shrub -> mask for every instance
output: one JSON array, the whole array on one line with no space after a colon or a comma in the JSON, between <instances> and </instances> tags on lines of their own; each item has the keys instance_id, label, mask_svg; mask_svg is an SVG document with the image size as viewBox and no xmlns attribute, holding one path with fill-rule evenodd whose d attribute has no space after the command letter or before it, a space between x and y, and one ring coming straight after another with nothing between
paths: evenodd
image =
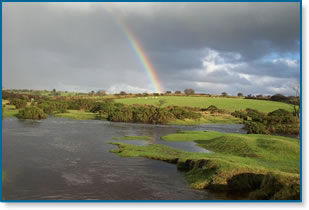
<instances>
[{"instance_id":1,"label":"shrub","mask_svg":"<svg viewBox=\"0 0 309 210\"><path fill-rule=\"evenodd\" d=\"M199 119L201 116L201 114L199 113L184 109L185 108L177 107L171 107L173 108L169 108L168 111L173 115L175 119L181 119L179 120L188 119Z\"/></svg>"},{"instance_id":2,"label":"shrub","mask_svg":"<svg viewBox=\"0 0 309 210\"><path fill-rule=\"evenodd\" d=\"M278 109L274 111L269 113L267 116L268 116L268 123L271 124L278 124L278 123L282 124L293 123L297 122L297 120L293 113L287 111L283 109Z\"/></svg>"},{"instance_id":3,"label":"shrub","mask_svg":"<svg viewBox=\"0 0 309 210\"><path fill-rule=\"evenodd\" d=\"M265 114L257 111L258 110L248 108L246 109L247 113L247 117L250 117L252 121L261 122L261 123L264 122L265 118Z\"/></svg>"},{"instance_id":4,"label":"shrub","mask_svg":"<svg viewBox=\"0 0 309 210\"><path fill-rule=\"evenodd\" d=\"M27 103L27 101L21 99L15 98L10 100L10 104L15 106L17 110L18 109L26 107Z\"/></svg>"},{"instance_id":5,"label":"shrub","mask_svg":"<svg viewBox=\"0 0 309 210\"><path fill-rule=\"evenodd\" d=\"M52 114L56 112L63 113L65 113L67 110L68 105L66 103L62 102L50 102L46 101L48 102L42 102L38 104L38 107L42 109L44 112L44 113L48 114Z\"/></svg>"},{"instance_id":6,"label":"shrub","mask_svg":"<svg viewBox=\"0 0 309 210\"><path fill-rule=\"evenodd\" d=\"M237 111L237 110L231 113L232 116L246 120L248 119L247 116L246 112L242 111Z\"/></svg>"},{"instance_id":7,"label":"shrub","mask_svg":"<svg viewBox=\"0 0 309 210\"><path fill-rule=\"evenodd\" d=\"M20 110L18 114L17 115L18 118L25 119L31 119L38 120L47 118L47 116L43 111L43 110L37 107L33 106L29 107L26 107Z\"/></svg>"},{"instance_id":8,"label":"shrub","mask_svg":"<svg viewBox=\"0 0 309 210\"><path fill-rule=\"evenodd\" d=\"M246 121L245 124L245 129L248 130L247 134L267 134L269 133L264 124L258 122Z\"/></svg>"}]
</instances>

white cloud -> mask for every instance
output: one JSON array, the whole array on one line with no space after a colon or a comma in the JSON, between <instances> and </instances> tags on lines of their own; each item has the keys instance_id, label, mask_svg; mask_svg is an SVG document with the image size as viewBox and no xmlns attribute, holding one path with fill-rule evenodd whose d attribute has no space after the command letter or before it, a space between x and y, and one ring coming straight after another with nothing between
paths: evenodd
<instances>
[{"instance_id":1,"label":"white cloud","mask_svg":"<svg viewBox=\"0 0 309 210\"><path fill-rule=\"evenodd\" d=\"M283 63L289 67L294 68L299 66L299 64L298 60L285 58L280 58L276 59L272 59L274 60L271 62L276 63Z\"/></svg>"},{"instance_id":2,"label":"white cloud","mask_svg":"<svg viewBox=\"0 0 309 210\"><path fill-rule=\"evenodd\" d=\"M228 53L229 58L227 60L220 52L210 49L206 49L207 54L203 59L203 65L204 69L200 72L203 74L207 74L219 70L223 70L230 74L232 74L232 69L239 67L246 64L238 60L241 58L241 55L237 53Z\"/></svg>"}]
</instances>

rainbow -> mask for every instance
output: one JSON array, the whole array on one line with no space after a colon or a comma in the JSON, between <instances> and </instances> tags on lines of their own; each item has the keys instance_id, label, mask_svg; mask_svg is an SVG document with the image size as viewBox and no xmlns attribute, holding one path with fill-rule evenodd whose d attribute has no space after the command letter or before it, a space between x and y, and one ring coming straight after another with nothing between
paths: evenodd
<instances>
[{"instance_id":1,"label":"rainbow","mask_svg":"<svg viewBox=\"0 0 309 210\"><path fill-rule=\"evenodd\" d=\"M162 93L162 87L159 80L155 70L146 54L145 50L143 49L141 45L136 39L134 35L129 29L126 25L121 19L109 12L109 14L112 14L112 15L126 36L126 37L132 48L135 52L143 67L153 87L154 92L157 93Z\"/></svg>"}]
</instances>

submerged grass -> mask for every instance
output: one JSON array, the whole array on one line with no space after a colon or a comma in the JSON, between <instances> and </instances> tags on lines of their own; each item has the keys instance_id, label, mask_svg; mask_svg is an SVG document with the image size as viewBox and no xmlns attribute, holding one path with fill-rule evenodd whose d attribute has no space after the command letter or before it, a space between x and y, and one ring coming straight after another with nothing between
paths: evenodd
<instances>
[{"instance_id":1,"label":"submerged grass","mask_svg":"<svg viewBox=\"0 0 309 210\"><path fill-rule=\"evenodd\" d=\"M299 199L300 193L300 147L299 140L280 136L255 135L237 134L225 134L217 132L187 131L161 137L165 140L170 141L194 141L200 146L214 152L215 153L203 153L187 152L158 144L152 144L144 146L130 145L122 143L111 142L119 148L111 151L125 157L143 157L170 162L171 163L176 163L179 170L185 171L185 177L191 187L197 189L208 189L227 192L233 191L234 194L236 191L247 192L247 196L251 199Z\"/></svg>"},{"instance_id":2,"label":"submerged grass","mask_svg":"<svg viewBox=\"0 0 309 210\"><path fill-rule=\"evenodd\" d=\"M121 137L113 137L114 140L145 140L149 141L152 140L152 137L146 136L125 136Z\"/></svg>"}]
</instances>

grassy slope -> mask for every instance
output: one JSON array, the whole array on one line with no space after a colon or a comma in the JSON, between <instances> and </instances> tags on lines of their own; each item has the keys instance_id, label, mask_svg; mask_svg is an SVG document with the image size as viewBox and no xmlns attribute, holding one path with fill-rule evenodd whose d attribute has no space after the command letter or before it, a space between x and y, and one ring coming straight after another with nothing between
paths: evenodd
<instances>
[{"instance_id":1,"label":"grassy slope","mask_svg":"<svg viewBox=\"0 0 309 210\"><path fill-rule=\"evenodd\" d=\"M152 137L146 136L126 136L122 137L113 137L114 140L148 140L146 141L152 140Z\"/></svg>"},{"instance_id":2,"label":"grassy slope","mask_svg":"<svg viewBox=\"0 0 309 210\"><path fill-rule=\"evenodd\" d=\"M280 108L285 109L291 112L293 108L291 105L283 103L271 101L245 99L239 98L226 98L218 97L214 98L210 97L203 97L181 96L161 96L156 98L154 97L129 98L122 99L118 99L115 101L127 104L143 104L154 105L158 104L158 100L164 99L168 102L164 105L166 106L171 105L186 106L206 108L211 105L214 105L221 109L230 110L228 111L242 110L248 108L256 109L259 111L267 113Z\"/></svg>"},{"instance_id":3,"label":"grassy slope","mask_svg":"<svg viewBox=\"0 0 309 210\"><path fill-rule=\"evenodd\" d=\"M78 120L96 120L105 119L105 117L100 115L96 113L88 112L76 110L68 110L68 112L66 113L58 113L53 116L67 118Z\"/></svg>"},{"instance_id":4,"label":"grassy slope","mask_svg":"<svg viewBox=\"0 0 309 210\"><path fill-rule=\"evenodd\" d=\"M284 137L261 135L227 134L216 132L210 132L194 131L192 132L183 132L166 136L162 138L171 141L196 141L198 145L214 152L215 153L202 153L186 152L163 145L153 144L145 146L128 145L123 143L112 143L118 146L118 149L112 151L122 156L127 157L143 157L177 163L178 168L186 171L185 176L191 187L198 189L208 188L211 189L220 189L233 188L241 190L254 186L252 183L254 179L262 175L264 180L268 173L273 175L280 184L284 186L281 190L278 190L276 194L271 194L272 198L291 198L291 194L299 191L300 153L300 146L298 140ZM247 180L243 180L234 187L230 180L236 180L244 174L252 177ZM263 189L262 194L264 195L267 189ZM290 189L296 186L296 190L290 190ZM265 186L267 181L263 180ZM260 182L259 186L263 186ZM271 186L275 185L272 182Z\"/></svg>"}]
</instances>

